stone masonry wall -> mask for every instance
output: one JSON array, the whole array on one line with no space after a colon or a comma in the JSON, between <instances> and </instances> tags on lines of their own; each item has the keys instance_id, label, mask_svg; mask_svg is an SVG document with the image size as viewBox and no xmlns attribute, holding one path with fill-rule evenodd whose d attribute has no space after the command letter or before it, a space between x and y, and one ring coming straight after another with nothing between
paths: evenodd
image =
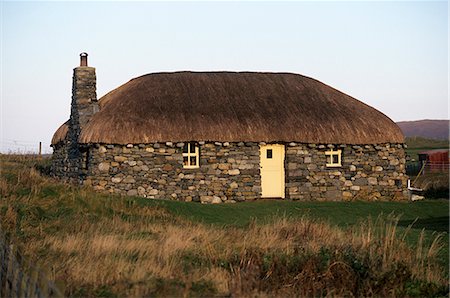
<instances>
[{"instance_id":1,"label":"stone masonry wall","mask_svg":"<svg viewBox=\"0 0 450 298\"><path fill-rule=\"evenodd\" d=\"M151 198L168 199L209 203L232 202L257 199L261 197L261 189L259 143L199 143L200 151L200 169L184 169L182 165L182 148L184 143L173 144L169 142L140 145L93 145L83 157L82 163L88 167L79 170L79 176L84 178L84 184L89 185L100 191L107 191L124 195L136 195ZM403 144L353 145L307 144L290 143L285 146L285 182L286 198L296 200L326 200L330 201L353 200L400 200L407 199L407 177L405 173L405 153ZM54 171L57 176L63 177L68 169L66 146L54 147ZM325 152L331 148L342 150L342 167L327 167Z\"/></svg>"},{"instance_id":2,"label":"stone masonry wall","mask_svg":"<svg viewBox=\"0 0 450 298\"><path fill-rule=\"evenodd\" d=\"M53 145L52 164L52 174L58 177L62 178L66 176L69 169L68 168L68 157L67 146L66 142L60 142L60 143Z\"/></svg>"},{"instance_id":3,"label":"stone masonry wall","mask_svg":"<svg viewBox=\"0 0 450 298\"><path fill-rule=\"evenodd\" d=\"M404 146L400 144L356 145L332 145L300 144L290 143L286 148L285 168L286 172L286 190L287 198L298 200L326 200L330 201L353 200L359 199L364 200L396 200L407 199L407 177L405 173L405 157ZM327 167L325 151L332 149L342 149L342 167Z\"/></svg>"},{"instance_id":4,"label":"stone masonry wall","mask_svg":"<svg viewBox=\"0 0 450 298\"><path fill-rule=\"evenodd\" d=\"M173 144L169 142L141 145L99 145L92 147L89 156L87 178L84 183L97 189L125 195L138 195L143 197L189 201L199 201L203 203L210 203L231 202L256 199L260 196L261 188L259 168L259 145L255 143L199 143L200 153L200 168L194 169L184 169L182 163L182 148L184 143Z\"/></svg>"},{"instance_id":5,"label":"stone masonry wall","mask_svg":"<svg viewBox=\"0 0 450 298\"><path fill-rule=\"evenodd\" d=\"M53 149L52 160L52 174L57 177L61 178L64 180L73 182L78 183L82 183L85 178L87 170L88 164L87 160L88 156L89 148L85 146L79 146L79 151L78 158L75 160L70 152L71 146L67 139L66 139L56 144L52 145Z\"/></svg>"}]
</instances>

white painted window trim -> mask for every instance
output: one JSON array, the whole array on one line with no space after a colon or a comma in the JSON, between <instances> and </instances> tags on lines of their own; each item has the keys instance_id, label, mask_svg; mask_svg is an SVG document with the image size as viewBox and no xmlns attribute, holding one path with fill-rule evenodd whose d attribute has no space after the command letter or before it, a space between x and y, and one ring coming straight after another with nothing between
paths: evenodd
<instances>
[{"instance_id":1,"label":"white painted window trim","mask_svg":"<svg viewBox=\"0 0 450 298\"><path fill-rule=\"evenodd\" d=\"M325 153L326 156L330 156L330 163L327 163L326 166L329 167L340 167L342 166L341 161L342 150L335 150L331 149L331 150L325 152ZM333 156L334 156L337 155L338 157L338 162L336 163L333 162Z\"/></svg>"},{"instance_id":2,"label":"white painted window trim","mask_svg":"<svg viewBox=\"0 0 450 298\"><path fill-rule=\"evenodd\" d=\"M196 144L194 144L194 148L195 148L194 152L191 152L191 143L188 142L187 145L188 151L189 152L185 153L183 148L183 152L182 154L183 158L183 168L188 169L192 169L199 168L199 146ZM195 156L196 164L197 165L191 165L191 157L192 157ZM188 164L186 166L184 163L184 157L187 157Z\"/></svg>"}]
</instances>

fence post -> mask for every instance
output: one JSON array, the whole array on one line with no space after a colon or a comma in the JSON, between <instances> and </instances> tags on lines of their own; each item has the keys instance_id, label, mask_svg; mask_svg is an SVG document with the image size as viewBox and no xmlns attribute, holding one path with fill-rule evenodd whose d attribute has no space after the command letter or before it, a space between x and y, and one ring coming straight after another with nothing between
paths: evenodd
<instances>
[{"instance_id":1,"label":"fence post","mask_svg":"<svg viewBox=\"0 0 450 298\"><path fill-rule=\"evenodd\" d=\"M30 272L29 287L29 292L27 296L28 297L35 297L36 295L37 280L38 272L38 267L34 268L30 268Z\"/></svg>"},{"instance_id":2,"label":"fence post","mask_svg":"<svg viewBox=\"0 0 450 298\"><path fill-rule=\"evenodd\" d=\"M38 281L39 288L43 297L48 297L50 296L49 293L48 281L45 278L42 271L40 272L39 273L39 283Z\"/></svg>"},{"instance_id":3,"label":"fence post","mask_svg":"<svg viewBox=\"0 0 450 298\"><path fill-rule=\"evenodd\" d=\"M2 235L0 233L0 293L4 292L3 291L4 286L4 282L6 279L6 248L3 239Z\"/></svg>"},{"instance_id":4,"label":"fence post","mask_svg":"<svg viewBox=\"0 0 450 298\"><path fill-rule=\"evenodd\" d=\"M14 266L13 268L14 262L13 263L14 253L14 245L10 244L9 248L7 247L8 258L5 279L5 286L4 291L5 297L10 297L12 294L12 289L13 287L12 280L14 273Z\"/></svg>"}]
</instances>

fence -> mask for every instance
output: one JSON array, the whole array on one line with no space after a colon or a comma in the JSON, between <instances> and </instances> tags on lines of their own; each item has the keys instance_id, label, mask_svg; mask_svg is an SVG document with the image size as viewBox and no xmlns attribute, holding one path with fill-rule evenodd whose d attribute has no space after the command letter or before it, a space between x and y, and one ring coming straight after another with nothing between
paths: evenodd
<instances>
[{"instance_id":1,"label":"fence","mask_svg":"<svg viewBox=\"0 0 450 298\"><path fill-rule=\"evenodd\" d=\"M408 163L406 166L406 174L410 176L414 176L419 174L439 173L443 173L447 172L448 173L450 169L448 162L447 164L443 163L432 163L428 162L424 164L423 162L419 161L418 162L412 163Z\"/></svg>"},{"instance_id":2,"label":"fence","mask_svg":"<svg viewBox=\"0 0 450 298\"><path fill-rule=\"evenodd\" d=\"M40 298L49 297L64 297L52 282L48 280L41 270L35 267L31 267L26 271L24 271L24 263L23 258L19 253L13 244L8 244L5 238L0 232L0 297L9 297L13 298L18 297L36 297Z\"/></svg>"}]
</instances>

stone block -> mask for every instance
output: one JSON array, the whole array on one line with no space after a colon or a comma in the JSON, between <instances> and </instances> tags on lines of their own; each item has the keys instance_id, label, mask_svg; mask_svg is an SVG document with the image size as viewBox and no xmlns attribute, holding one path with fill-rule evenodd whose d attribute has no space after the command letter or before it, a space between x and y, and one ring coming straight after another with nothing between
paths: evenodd
<instances>
[{"instance_id":1,"label":"stone block","mask_svg":"<svg viewBox=\"0 0 450 298\"><path fill-rule=\"evenodd\" d=\"M99 171L104 172L108 172L110 168L110 164L107 162L101 162L98 166Z\"/></svg>"},{"instance_id":2,"label":"stone block","mask_svg":"<svg viewBox=\"0 0 450 298\"><path fill-rule=\"evenodd\" d=\"M353 184L359 186L364 186L368 185L368 179L366 178L358 178L354 180Z\"/></svg>"},{"instance_id":3,"label":"stone block","mask_svg":"<svg viewBox=\"0 0 450 298\"><path fill-rule=\"evenodd\" d=\"M117 162L123 162L127 160L127 158L123 156L114 156L114 160Z\"/></svg>"},{"instance_id":4,"label":"stone block","mask_svg":"<svg viewBox=\"0 0 450 298\"><path fill-rule=\"evenodd\" d=\"M353 185L352 181L348 180L347 179L344 183L344 186L349 187Z\"/></svg>"},{"instance_id":5,"label":"stone block","mask_svg":"<svg viewBox=\"0 0 450 298\"><path fill-rule=\"evenodd\" d=\"M222 199L218 196L213 196L211 200L211 203L214 204L218 204L222 203Z\"/></svg>"},{"instance_id":6,"label":"stone block","mask_svg":"<svg viewBox=\"0 0 450 298\"><path fill-rule=\"evenodd\" d=\"M204 204L207 203L211 203L213 197L211 196L200 196L200 202Z\"/></svg>"},{"instance_id":7,"label":"stone block","mask_svg":"<svg viewBox=\"0 0 450 298\"><path fill-rule=\"evenodd\" d=\"M309 171L316 170L317 169L317 165L313 163L309 164L308 164L307 168Z\"/></svg>"},{"instance_id":8,"label":"stone block","mask_svg":"<svg viewBox=\"0 0 450 298\"><path fill-rule=\"evenodd\" d=\"M112 177L111 180L113 183L120 183L122 180L122 178L120 177Z\"/></svg>"},{"instance_id":9,"label":"stone block","mask_svg":"<svg viewBox=\"0 0 450 298\"><path fill-rule=\"evenodd\" d=\"M136 181L132 176L128 176L122 180L123 183L130 184L135 183Z\"/></svg>"},{"instance_id":10,"label":"stone block","mask_svg":"<svg viewBox=\"0 0 450 298\"><path fill-rule=\"evenodd\" d=\"M173 166L170 164L165 164L162 169L164 171L171 171L173 170Z\"/></svg>"},{"instance_id":11,"label":"stone block","mask_svg":"<svg viewBox=\"0 0 450 298\"><path fill-rule=\"evenodd\" d=\"M150 195L157 195L159 191L157 190L159 189L149 189L151 190L147 190L147 193Z\"/></svg>"},{"instance_id":12,"label":"stone block","mask_svg":"<svg viewBox=\"0 0 450 298\"><path fill-rule=\"evenodd\" d=\"M342 194L343 199L347 201L351 199L353 196L354 195L350 192L346 191L345 190Z\"/></svg>"},{"instance_id":13,"label":"stone block","mask_svg":"<svg viewBox=\"0 0 450 298\"><path fill-rule=\"evenodd\" d=\"M234 182L230 183L230 188L234 189L238 188L238 183L233 181Z\"/></svg>"},{"instance_id":14,"label":"stone block","mask_svg":"<svg viewBox=\"0 0 450 298\"><path fill-rule=\"evenodd\" d=\"M228 174L231 175L238 175L240 174L240 170L238 169L230 169L232 170L228 170Z\"/></svg>"},{"instance_id":15,"label":"stone block","mask_svg":"<svg viewBox=\"0 0 450 298\"><path fill-rule=\"evenodd\" d=\"M144 187L140 186L137 188L138 195L142 196L145 195L146 190L145 189Z\"/></svg>"},{"instance_id":16,"label":"stone block","mask_svg":"<svg viewBox=\"0 0 450 298\"><path fill-rule=\"evenodd\" d=\"M377 178L373 177L369 177L367 180L369 185L377 185L378 183L378 182Z\"/></svg>"},{"instance_id":17,"label":"stone block","mask_svg":"<svg viewBox=\"0 0 450 298\"><path fill-rule=\"evenodd\" d=\"M392 166L400 165L398 164L400 163L398 159L393 159L391 160L390 160L389 164Z\"/></svg>"},{"instance_id":18,"label":"stone block","mask_svg":"<svg viewBox=\"0 0 450 298\"><path fill-rule=\"evenodd\" d=\"M217 165L218 169L223 170L227 170L231 168L231 164L226 163L222 163Z\"/></svg>"},{"instance_id":19,"label":"stone block","mask_svg":"<svg viewBox=\"0 0 450 298\"><path fill-rule=\"evenodd\" d=\"M293 162L289 162L288 165L288 169L290 170L294 170L298 168L298 164Z\"/></svg>"}]
</instances>

